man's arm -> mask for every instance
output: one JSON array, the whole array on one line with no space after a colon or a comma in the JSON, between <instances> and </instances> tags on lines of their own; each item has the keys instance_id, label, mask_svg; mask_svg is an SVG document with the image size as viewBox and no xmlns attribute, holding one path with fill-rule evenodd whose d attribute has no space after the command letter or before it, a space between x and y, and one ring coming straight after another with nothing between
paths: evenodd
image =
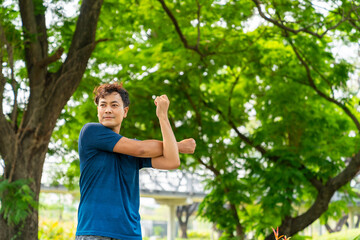
<instances>
[{"instance_id":1,"label":"man's arm","mask_svg":"<svg viewBox=\"0 0 360 240\"><path fill-rule=\"evenodd\" d=\"M132 156L139 157L144 157L142 158L148 157L153 158L163 156L163 142L158 140L145 140L141 141L130 139L123 136L116 144L113 149L114 152L120 153ZM185 139L177 143L178 147L179 153L190 154L194 153L196 145L195 140L191 138Z\"/></svg>"},{"instance_id":2,"label":"man's arm","mask_svg":"<svg viewBox=\"0 0 360 240\"><path fill-rule=\"evenodd\" d=\"M167 170L174 169L178 168L180 166L180 162L178 146L176 139L171 127L168 117L168 110L170 102L166 94L156 98L154 102L157 107L156 109L156 113L159 120L162 135L163 139L163 156L157 157L151 159L152 165L154 168Z\"/></svg>"}]
</instances>

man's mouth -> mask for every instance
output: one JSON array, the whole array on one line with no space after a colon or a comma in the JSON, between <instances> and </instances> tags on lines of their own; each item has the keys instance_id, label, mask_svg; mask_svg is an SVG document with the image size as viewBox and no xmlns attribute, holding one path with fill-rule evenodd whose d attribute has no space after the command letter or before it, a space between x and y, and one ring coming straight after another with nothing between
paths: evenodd
<instances>
[{"instance_id":1,"label":"man's mouth","mask_svg":"<svg viewBox=\"0 0 360 240\"><path fill-rule=\"evenodd\" d=\"M103 117L103 119L113 119L115 117Z\"/></svg>"}]
</instances>

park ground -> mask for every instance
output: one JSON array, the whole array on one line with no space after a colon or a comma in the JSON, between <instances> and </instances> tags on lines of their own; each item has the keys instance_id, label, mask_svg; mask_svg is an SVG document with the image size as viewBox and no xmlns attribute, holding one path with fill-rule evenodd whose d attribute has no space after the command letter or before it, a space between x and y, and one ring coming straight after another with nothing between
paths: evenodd
<instances>
[{"instance_id":1,"label":"park ground","mask_svg":"<svg viewBox=\"0 0 360 240\"><path fill-rule=\"evenodd\" d=\"M69 201L65 198L55 194L49 195L43 195L41 197L39 227L39 240L66 240L75 239L76 225L76 207L78 203L77 201ZM191 221L188 233L189 240L205 240L216 239L216 234L211 229L211 224L202 221L195 217L191 217ZM360 228L358 229L345 229L340 232L329 234L324 234L319 237L316 231L312 236L301 237L302 240L353 240L360 235ZM154 221L158 223L166 223L167 215L166 206L160 206L154 207L153 212L149 211L149 206L142 206L140 210L143 221ZM144 237L143 240L166 240L165 228L164 225L159 224L153 228L153 237ZM293 237L292 239L296 240L299 238ZM176 238L176 240L179 240L183 238Z\"/></svg>"}]
</instances>

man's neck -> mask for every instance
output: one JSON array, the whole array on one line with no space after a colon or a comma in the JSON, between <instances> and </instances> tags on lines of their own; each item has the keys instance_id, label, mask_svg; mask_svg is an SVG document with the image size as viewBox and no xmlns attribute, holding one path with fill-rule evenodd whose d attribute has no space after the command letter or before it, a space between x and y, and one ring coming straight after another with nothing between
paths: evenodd
<instances>
[{"instance_id":1,"label":"man's neck","mask_svg":"<svg viewBox=\"0 0 360 240\"><path fill-rule=\"evenodd\" d=\"M120 134L120 130L121 126L117 126L119 127L112 128L112 132L113 131L118 134Z\"/></svg>"}]
</instances>

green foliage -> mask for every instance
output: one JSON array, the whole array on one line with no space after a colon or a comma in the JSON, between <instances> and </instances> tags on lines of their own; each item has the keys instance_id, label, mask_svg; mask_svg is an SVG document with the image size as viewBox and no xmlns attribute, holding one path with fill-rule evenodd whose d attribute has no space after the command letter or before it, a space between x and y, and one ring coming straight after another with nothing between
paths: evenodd
<instances>
[{"instance_id":1,"label":"green foliage","mask_svg":"<svg viewBox=\"0 0 360 240\"><path fill-rule=\"evenodd\" d=\"M79 132L86 122L97 122L96 109L92 99L92 91L97 84L114 81L122 81L129 92L131 101L130 110L122 125L121 134L129 138L146 139L162 139L153 101L153 96L167 94L171 102L169 115L177 140L194 136L197 142L196 152L193 156L181 155L182 168L203 173L208 193L199 210L199 214L215 224L224 232L223 236L230 238L240 223L246 233L254 232L256 238L263 238L269 234L272 226L280 226L284 219L299 216L313 204L317 193L313 179L324 185L342 171L350 158L356 154L360 146L360 138L354 122L341 107L346 107L356 118L360 120L358 87L350 85L352 75L358 74L354 62L337 57L332 48L337 42L341 44L358 43L360 33L348 22L344 22L320 38L309 33L321 34L342 19L340 12L345 12L354 7L347 1L340 1L336 6L330 1L324 1L329 10L325 15L313 1L260 1L267 15L295 30L308 29L294 34L268 22L258 20L257 10L253 1L179 1L165 0L183 35L181 37L159 2L151 0L112 0L104 1L98 26L97 39L107 40L98 43L90 61L83 80L61 115L52 136L49 154L63 159L62 164L69 164L67 172L59 171L53 175L55 184L64 184L69 188L76 187L79 175L79 160L76 152ZM51 52L61 46L68 52L76 22L76 16L67 16L63 5L51 6L60 1L54 1L45 6L39 4L36 11L51 11L57 18L58 22L50 22ZM0 10L5 31L15 44L15 59L22 59L21 33L11 21L19 18L19 13L10 6ZM337 202L332 203L321 218L322 223L343 213L347 203L357 197L348 184L340 191L345 197ZM25 66L16 71L16 76L21 78L23 89L28 86ZM53 63L48 67L51 72L57 71L61 63ZM304 67L296 53L308 64L308 70Z\"/></svg>"},{"instance_id":2,"label":"green foliage","mask_svg":"<svg viewBox=\"0 0 360 240\"><path fill-rule=\"evenodd\" d=\"M155 226L153 230L154 230L154 235L158 236L162 236L164 232L164 230L162 226Z\"/></svg>"},{"instance_id":3,"label":"green foliage","mask_svg":"<svg viewBox=\"0 0 360 240\"><path fill-rule=\"evenodd\" d=\"M23 221L28 215L32 209L37 208L37 203L34 198L34 194L28 185L31 184L31 180L22 179L16 181L10 182L10 184L8 180L2 180L0 183L0 204L1 202L0 214L2 215L9 225L16 225Z\"/></svg>"},{"instance_id":4,"label":"green foliage","mask_svg":"<svg viewBox=\"0 0 360 240\"><path fill-rule=\"evenodd\" d=\"M39 240L63 240L74 239L76 230L75 226L73 222L61 222L50 219L45 219L41 221L40 220L38 236Z\"/></svg>"},{"instance_id":5,"label":"green foliage","mask_svg":"<svg viewBox=\"0 0 360 240\"><path fill-rule=\"evenodd\" d=\"M210 239L210 233L208 232L201 232L193 231L189 231L187 234L188 238L191 239L197 238L198 239Z\"/></svg>"},{"instance_id":6,"label":"green foliage","mask_svg":"<svg viewBox=\"0 0 360 240\"><path fill-rule=\"evenodd\" d=\"M296 236L292 236L291 239L294 240L312 240L313 238L309 236L305 236L295 235Z\"/></svg>"},{"instance_id":7,"label":"green foliage","mask_svg":"<svg viewBox=\"0 0 360 240\"><path fill-rule=\"evenodd\" d=\"M320 223L323 225L327 223L330 217L332 219L339 220L343 215L343 213L347 213L348 211L348 201L340 200L339 201L335 201L330 203L327 211L322 215L320 219Z\"/></svg>"}]
</instances>

